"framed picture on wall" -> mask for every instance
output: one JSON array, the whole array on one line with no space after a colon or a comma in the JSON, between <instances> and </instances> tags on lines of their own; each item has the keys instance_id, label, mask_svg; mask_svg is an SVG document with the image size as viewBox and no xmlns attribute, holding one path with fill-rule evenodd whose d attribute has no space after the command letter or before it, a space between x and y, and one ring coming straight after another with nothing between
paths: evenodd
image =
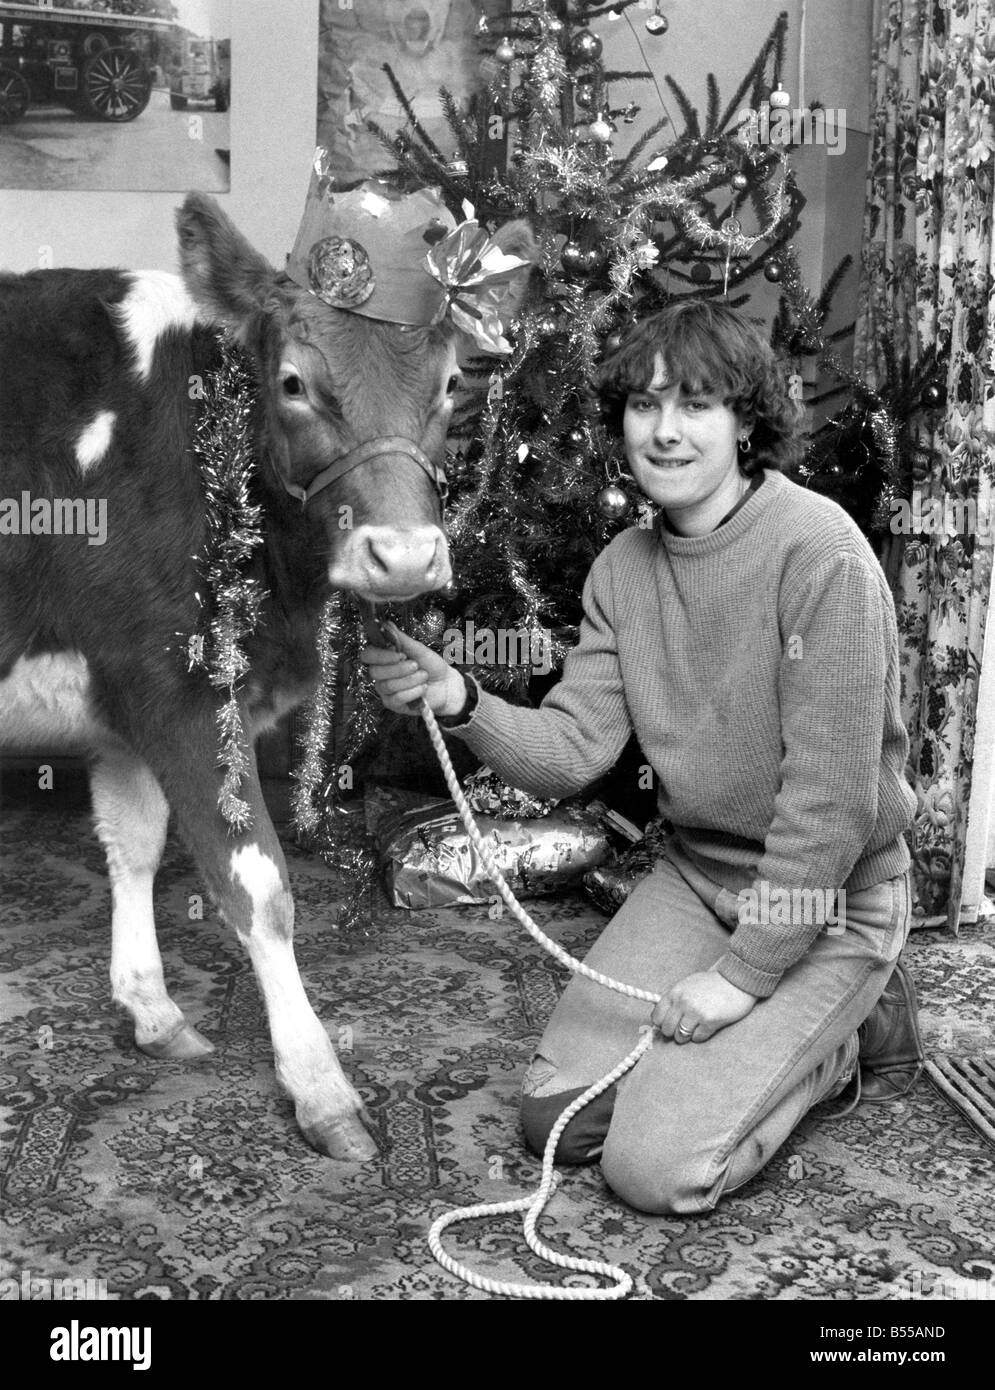
<instances>
[{"instance_id":1,"label":"framed picture on wall","mask_svg":"<svg viewBox=\"0 0 995 1390\"><path fill-rule=\"evenodd\" d=\"M383 66L390 66L420 125L446 155L456 152L440 97L440 88L446 87L461 106L475 93L486 89L490 65L495 62L481 50L478 37L480 21L508 12L510 0L321 0L318 80L317 143L325 148L327 175L343 182L356 181L391 167L391 157L367 123L371 120L391 135L405 126L408 118ZM495 149L495 158L503 157L503 149Z\"/></svg>"},{"instance_id":2,"label":"framed picture on wall","mask_svg":"<svg viewBox=\"0 0 995 1390\"><path fill-rule=\"evenodd\" d=\"M229 190L229 114L231 83L230 0L57 0L0 0L0 188L121 191Z\"/></svg>"}]
</instances>

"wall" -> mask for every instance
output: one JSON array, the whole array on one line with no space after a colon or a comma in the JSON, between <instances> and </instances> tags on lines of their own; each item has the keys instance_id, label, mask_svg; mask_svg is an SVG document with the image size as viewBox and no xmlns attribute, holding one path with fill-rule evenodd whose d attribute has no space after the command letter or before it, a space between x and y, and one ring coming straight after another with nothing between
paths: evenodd
<instances>
[{"instance_id":1,"label":"wall","mask_svg":"<svg viewBox=\"0 0 995 1390\"><path fill-rule=\"evenodd\" d=\"M251 242L277 265L281 265L293 242L304 204L314 146L318 19L318 0L232 0L231 193L216 196ZM40 247L50 246L55 266L176 269L173 211L183 199L180 193L0 191L0 268L21 272L37 266Z\"/></svg>"}]
</instances>

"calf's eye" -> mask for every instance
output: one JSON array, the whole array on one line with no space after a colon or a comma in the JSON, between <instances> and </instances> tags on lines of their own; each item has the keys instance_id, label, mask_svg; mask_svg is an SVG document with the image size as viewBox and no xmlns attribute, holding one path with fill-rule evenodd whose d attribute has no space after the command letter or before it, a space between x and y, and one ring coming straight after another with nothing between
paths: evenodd
<instances>
[{"instance_id":1,"label":"calf's eye","mask_svg":"<svg viewBox=\"0 0 995 1390\"><path fill-rule=\"evenodd\" d=\"M298 376L294 374L288 374L283 379L282 384L282 388L285 395L291 397L301 397L304 393L304 385L302 379Z\"/></svg>"}]
</instances>

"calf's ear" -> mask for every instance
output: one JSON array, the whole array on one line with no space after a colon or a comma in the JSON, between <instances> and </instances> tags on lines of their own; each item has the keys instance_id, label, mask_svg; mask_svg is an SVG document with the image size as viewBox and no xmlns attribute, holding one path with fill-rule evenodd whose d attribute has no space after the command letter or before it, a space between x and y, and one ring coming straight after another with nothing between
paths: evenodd
<instances>
[{"instance_id":1,"label":"calf's ear","mask_svg":"<svg viewBox=\"0 0 995 1390\"><path fill-rule=\"evenodd\" d=\"M208 317L239 334L262 305L276 278L274 268L255 251L213 199L201 193L193 192L188 195L176 216L181 272L189 293Z\"/></svg>"}]
</instances>

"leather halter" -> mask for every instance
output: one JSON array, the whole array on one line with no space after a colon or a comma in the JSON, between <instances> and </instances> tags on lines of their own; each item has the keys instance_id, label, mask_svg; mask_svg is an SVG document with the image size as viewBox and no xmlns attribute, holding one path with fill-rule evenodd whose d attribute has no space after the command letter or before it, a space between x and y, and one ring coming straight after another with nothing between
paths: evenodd
<instances>
[{"instance_id":1,"label":"leather halter","mask_svg":"<svg viewBox=\"0 0 995 1390\"><path fill-rule=\"evenodd\" d=\"M292 483L281 476L284 488L302 503L303 508L318 493L353 469L384 455L403 455L409 457L425 471L434 484L441 503L445 502L449 490L445 470L441 465L434 463L416 443L401 436L375 438L358 445L337 459L328 467L317 474L305 488Z\"/></svg>"}]
</instances>

